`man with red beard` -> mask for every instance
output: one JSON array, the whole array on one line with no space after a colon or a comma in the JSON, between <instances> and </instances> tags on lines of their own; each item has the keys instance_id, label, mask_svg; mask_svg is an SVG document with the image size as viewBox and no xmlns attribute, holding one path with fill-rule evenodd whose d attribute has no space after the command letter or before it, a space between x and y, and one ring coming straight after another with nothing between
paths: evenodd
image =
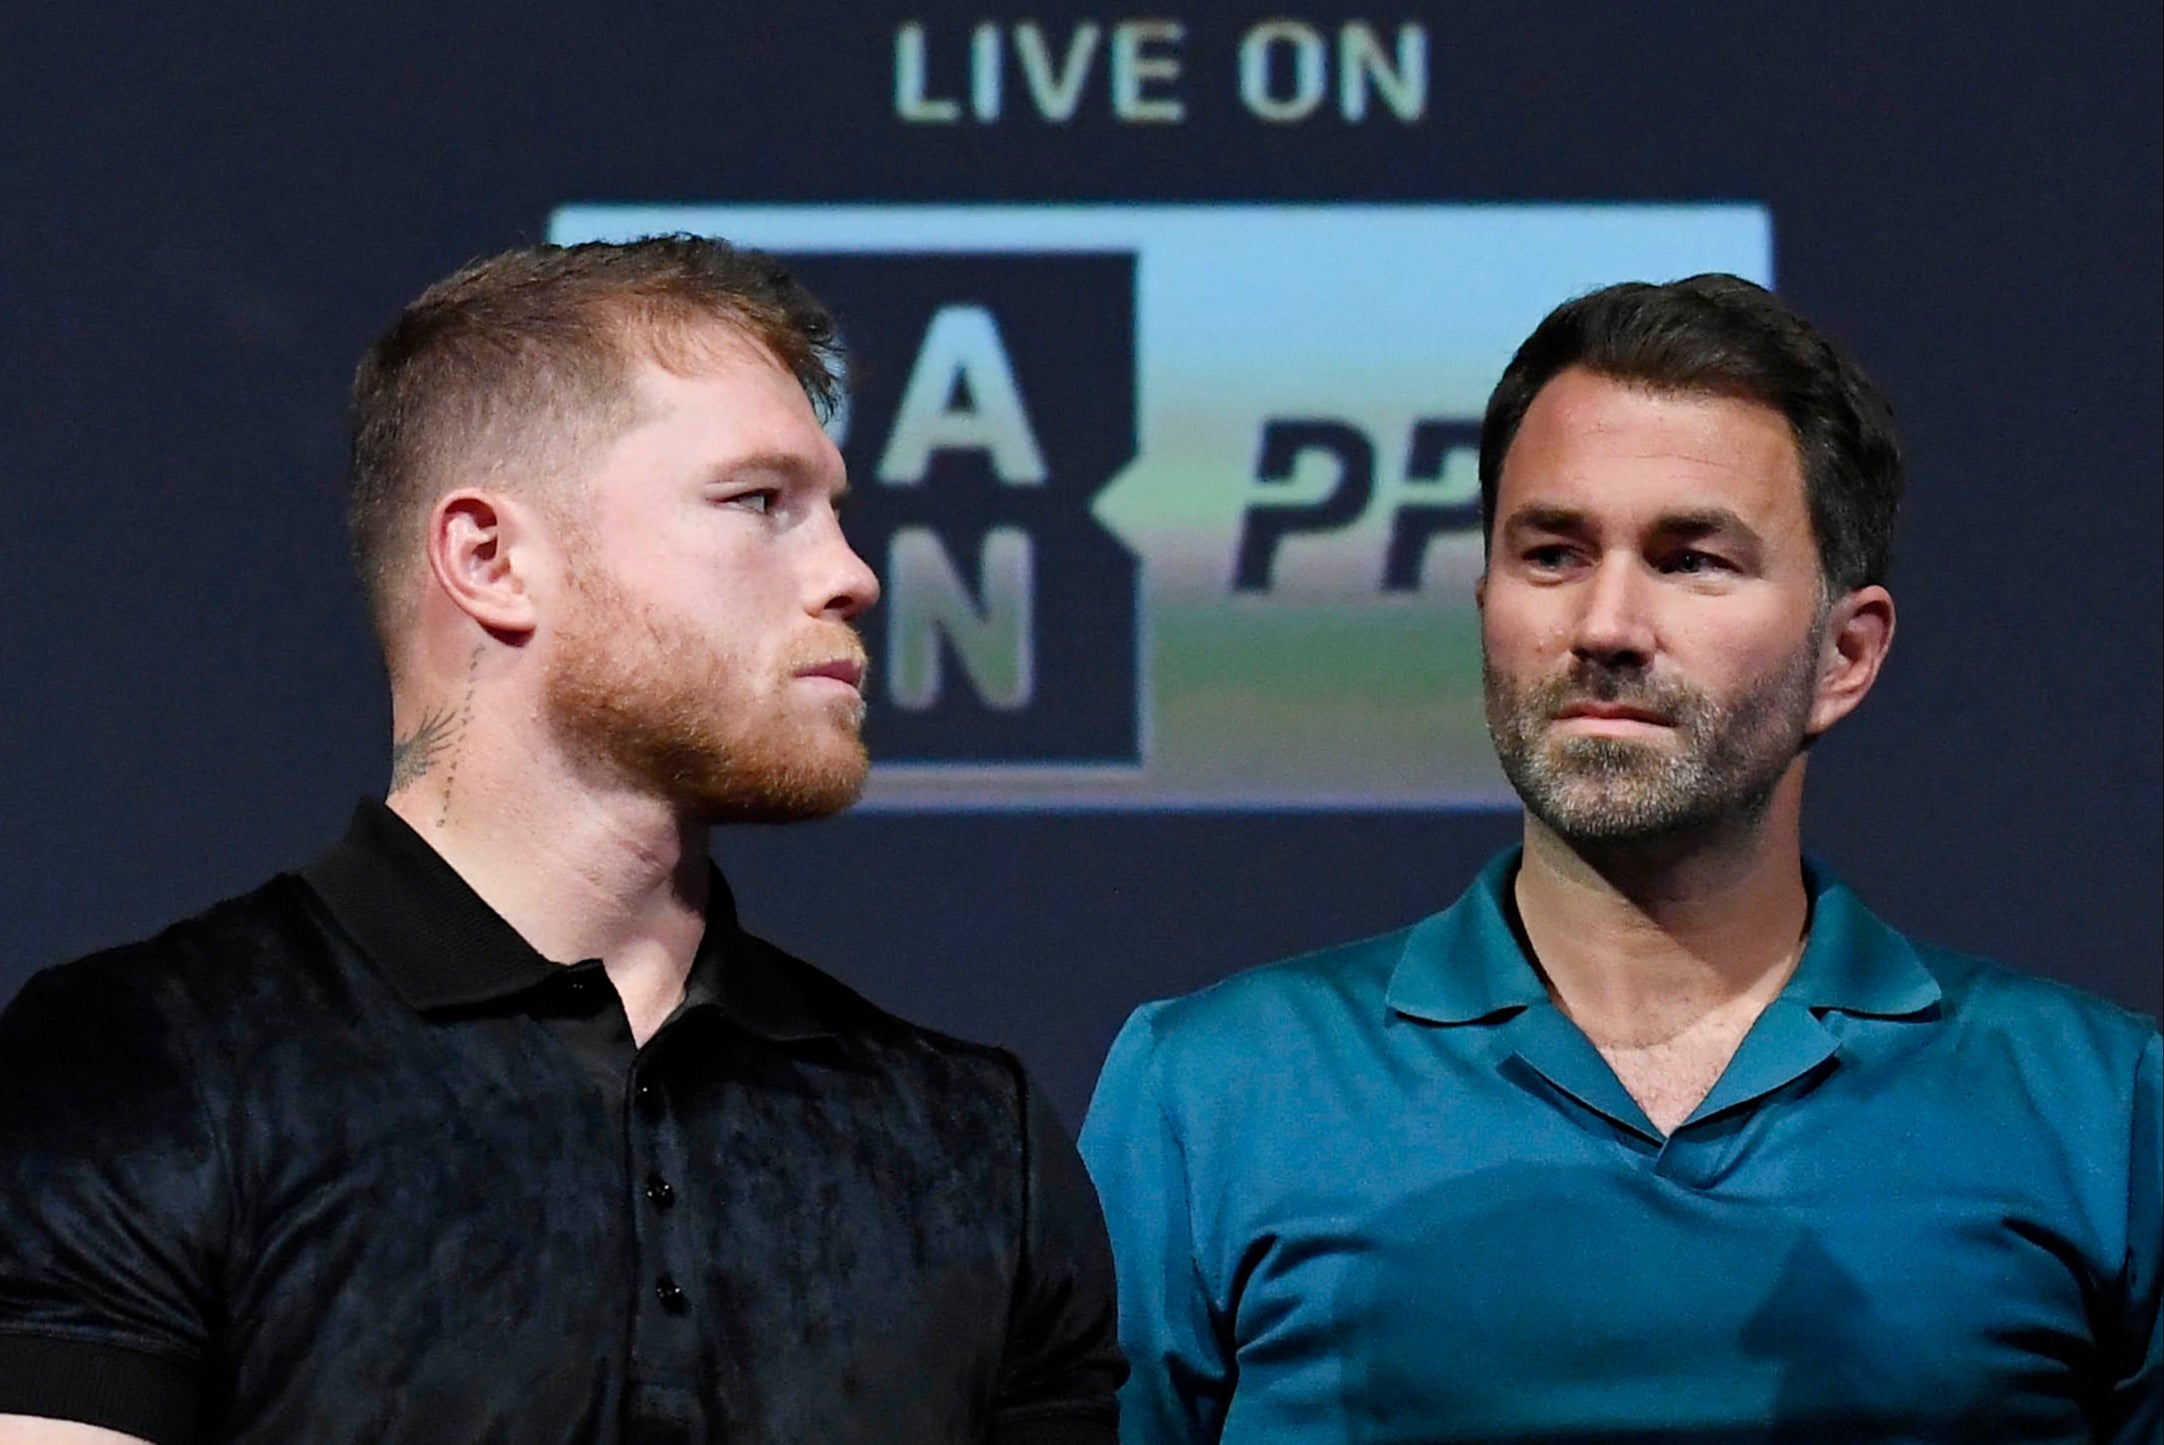
<instances>
[{"instance_id":1,"label":"man with red beard","mask_svg":"<svg viewBox=\"0 0 2164 1445\"><path fill-rule=\"evenodd\" d=\"M1592 292L1552 312L1517 353L1491 397L1480 445L1487 565L1479 586L1489 729L1524 808L1523 838L1447 910L1404 931L1249 972L1195 996L1141 1008L1114 1044L1082 1135L1119 1262L1128 1445L1200 1442L2104 1442L2155 1445L2160 1427L2160 1043L2154 1024L2075 991L1905 939L1799 849L1799 819L1809 746L1863 702L1888 654L1896 613L1885 583L1902 467L1889 407L1859 369L1777 299L1731 276Z\"/></svg>"},{"instance_id":2,"label":"man with red beard","mask_svg":"<svg viewBox=\"0 0 2164 1445\"><path fill-rule=\"evenodd\" d=\"M519 250L471 265L420 296L367 354L354 385L353 545L391 679L395 742L387 803L363 802L344 841L317 862L143 942L40 974L0 1020L0 1445L82 1442L887 1442L1111 1443L1119 1363L1102 1221L1070 1144L1013 1057L905 1025L741 928L707 845L715 823L820 817L850 805L864 784L863 648L851 624L879 588L838 527L844 464L819 422L838 385L827 314L770 260L703 239Z\"/></svg>"}]
</instances>

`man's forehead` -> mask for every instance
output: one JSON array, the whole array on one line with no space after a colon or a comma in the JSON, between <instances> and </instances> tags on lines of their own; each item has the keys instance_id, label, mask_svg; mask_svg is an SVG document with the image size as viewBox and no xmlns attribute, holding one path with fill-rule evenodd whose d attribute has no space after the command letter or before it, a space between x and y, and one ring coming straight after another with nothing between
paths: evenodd
<instances>
[{"instance_id":1,"label":"man's forehead","mask_svg":"<svg viewBox=\"0 0 2164 1445\"><path fill-rule=\"evenodd\" d=\"M1801 459L1792 431L1782 413L1762 402L1719 392L1660 389L1575 368L1562 372L1536 395L1504 459L1497 508L1506 519L1527 508L1545 511L1622 509L1651 518L1802 509L1805 505Z\"/></svg>"},{"instance_id":2,"label":"man's forehead","mask_svg":"<svg viewBox=\"0 0 2164 1445\"><path fill-rule=\"evenodd\" d=\"M683 370L649 357L635 364L630 390L635 419L616 436L610 453L598 459L600 472L628 465L636 470L659 462L718 474L758 471L838 488L845 482L843 460L797 379L752 339L726 338ZM693 355L680 353L678 359L691 362Z\"/></svg>"},{"instance_id":3,"label":"man's forehead","mask_svg":"<svg viewBox=\"0 0 2164 1445\"><path fill-rule=\"evenodd\" d=\"M686 344L666 346L630 356L628 392L643 421L650 422L673 415L704 413L716 421L729 420L753 428L824 431L812 401L796 376L756 339L720 326Z\"/></svg>"},{"instance_id":4,"label":"man's forehead","mask_svg":"<svg viewBox=\"0 0 2164 1445\"><path fill-rule=\"evenodd\" d=\"M1767 439L1784 438L1793 450L1794 435L1784 414L1770 402L1727 388L1660 383L1638 378L1614 376L1581 365L1565 368L1540 389L1529 406L1519 431L1545 426L1566 431L1599 434L1638 432L1653 426L1673 432L1693 428L1752 432Z\"/></svg>"}]
</instances>

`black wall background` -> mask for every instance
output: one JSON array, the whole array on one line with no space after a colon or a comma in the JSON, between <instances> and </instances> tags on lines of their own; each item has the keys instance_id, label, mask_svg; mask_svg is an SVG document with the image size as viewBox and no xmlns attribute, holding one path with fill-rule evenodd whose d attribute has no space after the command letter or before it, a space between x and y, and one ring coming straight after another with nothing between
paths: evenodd
<instances>
[{"instance_id":1,"label":"black wall background","mask_svg":"<svg viewBox=\"0 0 2164 1445\"><path fill-rule=\"evenodd\" d=\"M320 7L246 0L190 9L83 0L13 9L0 27L0 1001L38 966L147 931L319 850L384 777L388 712L339 530L343 389L360 349L414 291L469 257L540 236L552 207L570 200L1760 200L1773 212L1780 289L1862 356L1901 408L1913 471L1897 576L1902 628L1889 675L1814 761L1807 840L1897 925L2157 1010L2160 990L2160 35L2157 5L1494 4L1370 9L1331 3L1032 9L1044 24L1158 13L1186 23L1188 122L1158 129L1113 125L1100 87L1066 128L1015 115L998 127L910 128L892 118L893 26L921 18L949 67L986 6L509 3ZM1516 826L1508 815L1148 815L864 816L725 835L717 846L752 924L910 1016L1018 1047L1077 1120L1105 1045L1128 1007L1284 953L1394 926L1443 905ZM1236 105L1232 48L1247 24L1273 14L1430 26L1434 100L1422 124L1263 126Z\"/></svg>"}]
</instances>

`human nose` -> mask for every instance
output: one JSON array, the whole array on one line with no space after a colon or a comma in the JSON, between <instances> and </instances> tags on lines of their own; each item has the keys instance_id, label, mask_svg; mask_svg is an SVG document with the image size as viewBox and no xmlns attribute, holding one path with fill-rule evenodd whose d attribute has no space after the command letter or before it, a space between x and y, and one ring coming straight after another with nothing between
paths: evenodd
<instances>
[{"instance_id":1,"label":"human nose","mask_svg":"<svg viewBox=\"0 0 2164 1445\"><path fill-rule=\"evenodd\" d=\"M1577 656L1615 666L1643 666L1650 663L1656 641L1645 578L1629 558L1613 555L1600 562L1580 592L1581 607L1574 621L1572 649Z\"/></svg>"},{"instance_id":2,"label":"human nose","mask_svg":"<svg viewBox=\"0 0 2164 1445\"><path fill-rule=\"evenodd\" d=\"M814 589L816 602L813 610L822 615L849 620L873 605L882 591L876 574L850 544L837 523L831 520L821 549L818 582Z\"/></svg>"}]
</instances>

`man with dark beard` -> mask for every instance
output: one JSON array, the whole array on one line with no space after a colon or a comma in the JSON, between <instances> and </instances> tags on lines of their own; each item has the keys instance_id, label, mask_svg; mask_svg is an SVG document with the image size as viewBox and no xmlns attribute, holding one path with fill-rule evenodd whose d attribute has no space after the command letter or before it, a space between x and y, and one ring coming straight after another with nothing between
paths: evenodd
<instances>
[{"instance_id":1,"label":"man with dark beard","mask_svg":"<svg viewBox=\"0 0 2164 1445\"><path fill-rule=\"evenodd\" d=\"M0 1019L0 1445L82 1442L775 1442L1112 1442L1120 1374L1103 1224L1071 1146L1012 1056L905 1025L741 928L707 847L715 823L819 817L847 806L863 786L863 648L851 624L878 586L837 525L844 465L818 420L837 388L828 316L769 259L679 236L618 246L532 247L473 264L415 300L363 361L354 387L354 549L389 669L396 741L387 804L363 802L344 841L315 863L139 944L41 973Z\"/></svg>"},{"instance_id":2,"label":"man with dark beard","mask_svg":"<svg viewBox=\"0 0 2164 1445\"><path fill-rule=\"evenodd\" d=\"M1799 850L1799 817L1808 747L1862 702L1889 650L1895 611L1885 580L1902 467L1889 408L1861 371L1768 292L1729 276L1601 290L1558 308L1521 347L1491 397L1480 446L1487 566L1479 586L1490 732L1525 810L1523 838L1447 910L1405 931L1250 972L1195 996L1141 1008L1114 1045L1082 1135L1119 1261L1128 1445L1229 1442L2150 1442L2160 1431L2160 1044L2154 1025L2072 990L1906 940Z\"/></svg>"}]
</instances>

